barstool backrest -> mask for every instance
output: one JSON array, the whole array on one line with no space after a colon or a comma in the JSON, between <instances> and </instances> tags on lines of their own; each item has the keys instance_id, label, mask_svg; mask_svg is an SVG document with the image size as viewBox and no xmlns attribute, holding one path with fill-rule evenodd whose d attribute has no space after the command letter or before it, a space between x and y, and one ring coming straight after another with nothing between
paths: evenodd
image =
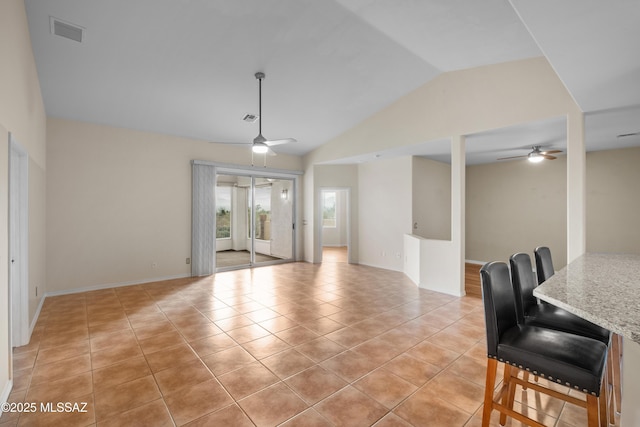
<instances>
[{"instance_id":1,"label":"barstool backrest","mask_svg":"<svg viewBox=\"0 0 640 427\"><path fill-rule=\"evenodd\" d=\"M544 246L540 246L535 249L534 252L536 266L536 270L538 282L540 284L548 279L554 275L554 269L550 249Z\"/></svg>"},{"instance_id":2,"label":"barstool backrest","mask_svg":"<svg viewBox=\"0 0 640 427\"><path fill-rule=\"evenodd\" d=\"M487 341L488 355L491 357L496 357L498 344L501 336L504 332L517 325L517 320L514 299L514 295L507 264L503 262L491 262L484 265L480 270L487 336Z\"/></svg>"},{"instance_id":3,"label":"barstool backrest","mask_svg":"<svg viewBox=\"0 0 640 427\"><path fill-rule=\"evenodd\" d=\"M524 316L529 312L530 308L537 305L537 298L533 295L533 291L537 285L533 272L530 255L524 253L518 253L511 256L509 260L511 271L511 279L514 290L518 322L524 324Z\"/></svg>"}]
</instances>

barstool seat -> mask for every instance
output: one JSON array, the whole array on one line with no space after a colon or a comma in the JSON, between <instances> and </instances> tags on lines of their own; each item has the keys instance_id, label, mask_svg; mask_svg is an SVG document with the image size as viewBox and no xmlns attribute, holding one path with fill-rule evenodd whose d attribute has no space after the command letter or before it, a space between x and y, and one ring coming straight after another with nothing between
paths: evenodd
<instances>
[{"instance_id":1,"label":"barstool seat","mask_svg":"<svg viewBox=\"0 0 640 427\"><path fill-rule=\"evenodd\" d=\"M606 358L606 346L601 342L569 333L533 326L519 325L505 332L500 341L495 357L501 362L508 363L521 369L552 381L595 396L599 395L600 383Z\"/></svg>"}]
</instances>

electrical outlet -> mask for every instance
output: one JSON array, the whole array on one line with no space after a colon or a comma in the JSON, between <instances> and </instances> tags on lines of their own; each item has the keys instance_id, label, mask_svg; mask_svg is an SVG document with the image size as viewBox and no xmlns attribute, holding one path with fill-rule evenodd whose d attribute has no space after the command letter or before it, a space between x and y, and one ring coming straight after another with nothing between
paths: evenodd
<instances>
[{"instance_id":1,"label":"electrical outlet","mask_svg":"<svg viewBox=\"0 0 640 427\"><path fill-rule=\"evenodd\" d=\"M191 263L191 259L190 258L186 258L186 264L190 264Z\"/></svg>"}]
</instances>

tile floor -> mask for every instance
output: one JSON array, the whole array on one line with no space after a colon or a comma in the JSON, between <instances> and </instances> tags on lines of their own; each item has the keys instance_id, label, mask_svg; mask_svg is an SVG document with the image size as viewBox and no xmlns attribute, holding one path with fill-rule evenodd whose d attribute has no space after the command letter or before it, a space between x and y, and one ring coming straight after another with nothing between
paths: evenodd
<instances>
[{"instance_id":1,"label":"tile floor","mask_svg":"<svg viewBox=\"0 0 640 427\"><path fill-rule=\"evenodd\" d=\"M10 402L53 402L86 403L86 412L4 413L0 419L0 426L17 425L96 426L184 426L411 426L480 426L486 360L482 300L469 297L458 298L416 288L402 273L330 261L321 265L294 263L223 273L205 278L167 281L46 298L30 344L14 350L14 385ZM582 409L531 392L518 390L517 403L548 426L584 426L585 418Z\"/></svg>"}]
</instances>

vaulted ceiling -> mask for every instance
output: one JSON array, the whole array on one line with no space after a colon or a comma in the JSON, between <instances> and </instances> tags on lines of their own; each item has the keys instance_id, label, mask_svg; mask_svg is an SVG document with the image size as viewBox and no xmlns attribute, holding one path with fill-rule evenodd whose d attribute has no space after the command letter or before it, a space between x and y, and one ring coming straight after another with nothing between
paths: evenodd
<instances>
[{"instance_id":1,"label":"vaulted ceiling","mask_svg":"<svg viewBox=\"0 0 640 427\"><path fill-rule=\"evenodd\" d=\"M271 139L294 137L299 142L276 147L279 152L304 155L443 72L545 55L587 117L588 150L640 144L640 136L616 138L618 134L640 132L640 4L635 0L562 0L322 0L25 0L30 31L46 112L50 116L222 142L249 142L257 135L257 124L241 120L246 113L258 114L256 71L264 71L262 122L264 135ZM495 133L494 142L506 132L501 148L512 150L513 131L548 137L565 129L553 120ZM82 43L52 34L51 18L83 29ZM430 154L424 149L410 154Z\"/></svg>"}]
</instances>

